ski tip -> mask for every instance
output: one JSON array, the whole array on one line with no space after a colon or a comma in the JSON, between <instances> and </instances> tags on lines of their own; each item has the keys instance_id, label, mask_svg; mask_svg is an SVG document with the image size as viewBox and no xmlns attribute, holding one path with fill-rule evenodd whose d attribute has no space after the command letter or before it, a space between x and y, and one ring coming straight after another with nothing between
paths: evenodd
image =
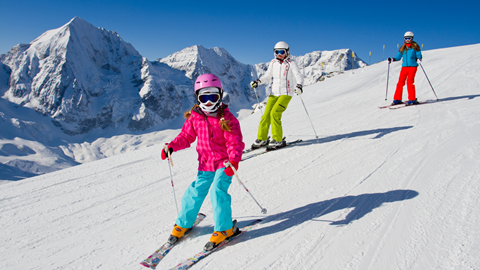
<instances>
[{"instance_id":1,"label":"ski tip","mask_svg":"<svg viewBox=\"0 0 480 270\"><path fill-rule=\"evenodd\" d=\"M150 268L151 268L151 265L148 264L144 262L142 262L139 264L145 267Z\"/></svg>"},{"instance_id":2,"label":"ski tip","mask_svg":"<svg viewBox=\"0 0 480 270\"><path fill-rule=\"evenodd\" d=\"M253 226L263 221L263 219L258 219L253 222L251 222L253 223L249 225L252 226Z\"/></svg>"},{"instance_id":3,"label":"ski tip","mask_svg":"<svg viewBox=\"0 0 480 270\"><path fill-rule=\"evenodd\" d=\"M252 224L256 224L261 222L264 220L262 219L257 219L253 221Z\"/></svg>"},{"instance_id":4,"label":"ski tip","mask_svg":"<svg viewBox=\"0 0 480 270\"><path fill-rule=\"evenodd\" d=\"M202 213L199 213L198 216L201 216L206 217L206 215Z\"/></svg>"}]
</instances>

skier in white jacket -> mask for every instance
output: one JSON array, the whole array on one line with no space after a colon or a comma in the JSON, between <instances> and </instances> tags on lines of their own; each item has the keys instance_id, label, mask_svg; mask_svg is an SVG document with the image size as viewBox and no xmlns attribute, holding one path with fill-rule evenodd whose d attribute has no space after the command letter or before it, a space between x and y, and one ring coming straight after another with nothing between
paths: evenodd
<instances>
[{"instance_id":1,"label":"skier in white jacket","mask_svg":"<svg viewBox=\"0 0 480 270\"><path fill-rule=\"evenodd\" d=\"M275 45L274 50L275 58L271 61L265 74L258 79L251 82L251 87L255 89L259 85L268 83L273 77L272 90L268 99L264 115L262 117L259 125L257 138L252 145L252 149L258 148L266 145L268 149L274 149L285 146L286 142L283 139L283 132L281 120L282 114L286 110L289 103L292 98L294 92L298 95L303 94L303 78L295 61L290 58L289 47L286 42L280 41ZM270 124L272 127L272 140L268 142L268 135Z\"/></svg>"}]
</instances>

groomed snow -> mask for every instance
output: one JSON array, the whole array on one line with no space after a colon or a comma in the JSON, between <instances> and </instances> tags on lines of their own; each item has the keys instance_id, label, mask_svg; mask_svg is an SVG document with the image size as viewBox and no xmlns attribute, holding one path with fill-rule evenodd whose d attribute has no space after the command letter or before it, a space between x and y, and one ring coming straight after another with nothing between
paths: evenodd
<instances>
[{"instance_id":1,"label":"groomed snow","mask_svg":"<svg viewBox=\"0 0 480 270\"><path fill-rule=\"evenodd\" d=\"M263 207L268 209L268 215L262 215L259 208L235 180L230 188L234 216L241 226L254 219L264 218L261 224L223 249L202 260L193 269L480 269L480 179L480 55L480 44L424 52L423 66L441 101L395 110L381 109L377 106L391 102L401 63L391 64L388 101L384 101L387 70L386 62L351 71L305 88L302 97L319 137L315 137L300 98L294 97L283 117L284 133L289 140L304 139L297 145L240 162L239 176ZM144 269L138 264L166 240L173 226L176 214L167 162L160 160L161 147L178 133L168 130L139 138L155 142L154 146L27 179L0 185L0 269ZM208 217L160 263L158 269L168 269L202 249L213 229L212 209L208 197L201 210ZM173 176L178 203L186 187L195 179L197 170L196 151L193 147L173 154ZM255 139L260 112L240 120L247 146ZM419 100L436 100L434 95L420 67L415 78Z\"/></svg>"}]
</instances>

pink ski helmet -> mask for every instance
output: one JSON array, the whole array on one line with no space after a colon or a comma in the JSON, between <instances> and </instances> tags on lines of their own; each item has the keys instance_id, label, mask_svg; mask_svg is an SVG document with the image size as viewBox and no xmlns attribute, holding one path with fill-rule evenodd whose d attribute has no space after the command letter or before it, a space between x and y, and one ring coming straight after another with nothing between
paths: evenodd
<instances>
[{"instance_id":1,"label":"pink ski helmet","mask_svg":"<svg viewBox=\"0 0 480 270\"><path fill-rule=\"evenodd\" d=\"M201 75L196 79L194 87L195 93L199 90L203 88L210 87L215 87L219 88L219 91L222 92L223 90L222 84L220 80L216 75L212 74L204 74L202 75Z\"/></svg>"}]
</instances>

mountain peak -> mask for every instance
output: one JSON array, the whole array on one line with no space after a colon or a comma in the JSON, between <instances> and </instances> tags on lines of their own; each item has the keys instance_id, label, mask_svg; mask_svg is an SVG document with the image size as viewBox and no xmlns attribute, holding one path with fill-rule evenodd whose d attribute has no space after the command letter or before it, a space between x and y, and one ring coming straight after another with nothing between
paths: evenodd
<instances>
[{"instance_id":1,"label":"mountain peak","mask_svg":"<svg viewBox=\"0 0 480 270\"><path fill-rule=\"evenodd\" d=\"M143 58L132 45L122 40L119 35L115 32L96 27L79 17L75 17L60 28L47 31L33 41L27 46L19 46L5 57L4 63L12 69L9 86L10 90L7 94L10 101L21 103L55 119L67 134L75 134L86 133L92 128L108 126L114 117L109 114L115 112L109 102L105 102L102 93L106 96L118 95L124 98L138 98L139 87L143 84L141 71ZM122 120L127 118L129 112L121 116ZM82 119L94 119L86 121Z\"/></svg>"},{"instance_id":2,"label":"mountain peak","mask_svg":"<svg viewBox=\"0 0 480 270\"><path fill-rule=\"evenodd\" d=\"M90 23L83 19L79 17L76 16L70 20L66 25L81 24L86 24L91 25Z\"/></svg>"},{"instance_id":3,"label":"mountain peak","mask_svg":"<svg viewBox=\"0 0 480 270\"><path fill-rule=\"evenodd\" d=\"M219 73L223 73L225 67L240 64L223 48L218 47L210 48L206 48L201 45L193 45L164 58L159 59L156 61L166 64L175 69L185 71L188 78L192 79L200 74L209 73L215 73L216 70Z\"/></svg>"}]
</instances>

